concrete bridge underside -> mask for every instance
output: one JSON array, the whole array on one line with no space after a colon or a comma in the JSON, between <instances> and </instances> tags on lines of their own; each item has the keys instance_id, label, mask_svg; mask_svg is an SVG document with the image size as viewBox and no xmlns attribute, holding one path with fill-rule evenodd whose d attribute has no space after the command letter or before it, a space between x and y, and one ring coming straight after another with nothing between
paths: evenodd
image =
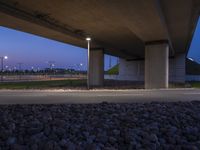
<instances>
[{"instance_id":1,"label":"concrete bridge underside","mask_svg":"<svg viewBox=\"0 0 200 150\"><path fill-rule=\"evenodd\" d=\"M91 57L90 59L92 63L90 66L92 71L89 76L92 80L91 85L103 85L103 74L103 59L102 54L104 53L116 56L129 61L132 60L145 60L144 66L145 74L145 88L164 88L168 87L169 69L169 58L175 58L180 55L186 55L196 26L200 10L200 0L124 0L113 0L109 1L105 0L98 1L94 0L89 0L85 1L77 0L70 1L62 0L51 1L47 0L0 0L0 25L22 31L38 35L63 42L86 48L87 46L85 39L88 35L92 38L91 47ZM99 68L97 72L94 71L95 68Z\"/></svg>"}]
</instances>

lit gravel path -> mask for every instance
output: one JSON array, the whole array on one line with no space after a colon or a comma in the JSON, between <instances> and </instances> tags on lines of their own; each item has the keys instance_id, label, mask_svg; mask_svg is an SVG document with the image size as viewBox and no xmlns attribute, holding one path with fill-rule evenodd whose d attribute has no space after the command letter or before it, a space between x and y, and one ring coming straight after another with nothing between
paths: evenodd
<instances>
[{"instance_id":1,"label":"lit gravel path","mask_svg":"<svg viewBox=\"0 0 200 150\"><path fill-rule=\"evenodd\" d=\"M26 150L35 150L39 149L44 150L83 150L113 150L117 149L122 150L132 150L136 149L140 150L144 149L155 150L183 150L195 150L200 149L200 102L195 101L191 102L180 102L166 103L162 102L122 104L105 103L95 104L63 104L57 105L53 104L49 105L0 105L0 149Z\"/></svg>"}]
</instances>

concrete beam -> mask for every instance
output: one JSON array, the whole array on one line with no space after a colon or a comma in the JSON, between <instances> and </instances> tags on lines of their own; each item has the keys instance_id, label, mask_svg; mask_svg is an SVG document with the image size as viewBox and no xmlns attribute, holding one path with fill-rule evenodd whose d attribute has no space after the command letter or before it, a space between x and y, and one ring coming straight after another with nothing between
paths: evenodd
<instances>
[{"instance_id":1,"label":"concrete beam","mask_svg":"<svg viewBox=\"0 0 200 150\"><path fill-rule=\"evenodd\" d=\"M145 50L145 88L148 89L169 88L168 87L169 69L169 45L166 43L162 43L158 44L152 44L146 45Z\"/></svg>"},{"instance_id":2,"label":"concrete beam","mask_svg":"<svg viewBox=\"0 0 200 150\"><path fill-rule=\"evenodd\" d=\"M115 3L107 0L95 1L91 0L83 1L62 1L36 0L32 1L22 0L0 0L0 25L22 31L38 35L63 42L86 48L85 37L89 36L93 38L92 46L105 48L105 53L117 56L126 59L131 59L144 58L145 44L146 42L158 40L167 40L170 46L171 51L170 56L175 56L180 53L186 53L191 42L192 36L199 17L200 8L200 4L199 0L177 0L173 1L165 0L122 1L118 1Z\"/></svg>"},{"instance_id":3,"label":"concrete beam","mask_svg":"<svg viewBox=\"0 0 200 150\"><path fill-rule=\"evenodd\" d=\"M89 77L88 82L90 87L101 86L103 86L104 78L104 54L103 50L90 50L89 65Z\"/></svg>"},{"instance_id":4,"label":"concrete beam","mask_svg":"<svg viewBox=\"0 0 200 150\"><path fill-rule=\"evenodd\" d=\"M0 2L0 12L3 12L12 16L14 16L23 20L29 21L29 22L37 24L48 28L60 32L64 33L76 38L83 40L85 40L85 34L84 36L82 32L75 32L79 30L75 29L68 25L64 25L58 21L50 17L49 15L41 13L37 13L33 14L25 11L16 7L14 7L3 2Z\"/></svg>"}]
</instances>

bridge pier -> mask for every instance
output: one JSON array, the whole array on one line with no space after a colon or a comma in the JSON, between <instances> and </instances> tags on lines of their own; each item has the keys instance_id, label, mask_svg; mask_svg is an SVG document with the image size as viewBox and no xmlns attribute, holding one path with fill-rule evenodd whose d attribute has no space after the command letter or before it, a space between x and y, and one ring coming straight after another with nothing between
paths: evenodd
<instances>
[{"instance_id":1,"label":"bridge pier","mask_svg":"<svg viewBox=\"0 0 200 150\"><path fill-rule=\"evenodd\" d=\"M134 60L128 61L124 59L120 58L119 69L119 73L118 80L135 81L144 82L144 60ZM174 83L185 83L185 62L186 55L185 53L181 53L174 56L169 59L169 82Z\"/></svg>"},{"instance_id":2,"label":"bridge pier","mask_svg":"<svg viewBox=\"0 0 200 150\"><path fill-rule=\"evenodd\" d=\"M166 43L150 43L145 46L145 88L148 89L167 88L168 88L169 68L169 45Z\"/></svg>"},{"instance_id":3,"label":"bridge pier","mask_svg":"<svg viewBox=\"0 0 200 150\"><path fill-rule=\"evenodd\" d=\"M93 50L93 49L90 50L89 63L89 74L88 81L89 87L103 86L104 80L104 54L103 50L97 49Z\"/></svg>"}]
</instances>

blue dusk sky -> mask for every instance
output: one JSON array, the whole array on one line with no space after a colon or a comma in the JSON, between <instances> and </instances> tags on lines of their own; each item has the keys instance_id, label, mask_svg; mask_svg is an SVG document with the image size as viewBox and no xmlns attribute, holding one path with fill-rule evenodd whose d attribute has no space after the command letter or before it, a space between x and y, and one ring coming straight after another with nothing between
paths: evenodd
<instances>
[{"instance_id":1,"label":"blue dusk sky","mask_svg":"<svg viewBox=\"0 0 200 150\"><path fill-rule=\"evenodd\" d=\"M189 52L188 53L188 57L193 58L196 62L200 63L200 20L199 18L197 25L192 41L192 42L190 46Z\"/></svg>"},{"instance_id":2,"label":"blue dusk sky","mask_svg":"<svg viewBox=\"0 0 200 150\"><path fill-rule=\"evenodd\" d=\"M12 69L15 67L17 68L19 67L18 63L23 63L22 68L23 69L31 69L33 66L36 70L39 66L40 69L49 67L49 66L48 62L51 61L55 62L55 67L58 68L73 68L77 69L86 70L87 68L87 49L85 49L71 45L56 41L45 38L27 33L22 32L0 26L0 56L8 56L8 59L4 61L4 67L7 66ZM111 59L111 64L112 66L116 64L117 62L117 58L112 56L105 55L105 69L106 71L109 67L110 62L109 64L110 57ZM79 64L83 64L82 68ZM87 46L87 41L86 44Z\"/></svg>"},{"instance_id":3,"label":"blue dusk sky","mask_svg":"<svg viewBox=\"0 0 200 150\"><path fill-rule=\"evenodd\" d=\"M8 56L8 60L5 61L5 66L9 66L12 70L14 67L18 67L17 63L23 63L22 68L25 69L31 69L32 65L35 68L48 68L48 61L54 61L56 68L80 68L78 64L83 64L82 69L86 70L87 66L87 50L82 48L59 42L48 39L34 35L6 28L0 26L0 56ZM188 55L188 57L193 58L195 61L200 62L200 21L199 21L194 35ZM109 69L109 62L110 56L105 55L105 70ZM117 63L117 58L111 56L112 66Z\"/></svg>"}]
</instances>

